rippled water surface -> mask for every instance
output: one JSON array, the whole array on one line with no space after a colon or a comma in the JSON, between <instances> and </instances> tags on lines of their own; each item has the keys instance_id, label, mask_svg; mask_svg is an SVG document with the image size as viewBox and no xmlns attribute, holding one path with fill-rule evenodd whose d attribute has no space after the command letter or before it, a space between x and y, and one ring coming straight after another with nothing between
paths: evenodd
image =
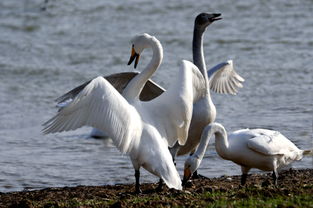
<instances>
[{"instance_id":1,"label":"rippled water surface","mask_svg":"<svg viewBox=\"0 0 313 208\"><path fill-rule=\"evenodd\" d=\"M313 22L313 0L277 1L246 0L238 1L221 0L217 1L157 1L153 2L142 0L131 1L63 0L26 0L1 0L0 6L0 192L56 186L95 185L134 182L134 172L129 158L119 152L109 141L88 139L89 127L70 132L45 136L40 133L42 123L55 114L54 99L70 89L95 76L134 70L126 64L130 54L130 39L136 34L146 32L154 35L163 43L164 59L160 68L153 77L155 81L167 88L177 72L181 58L192 60L191 45L194 17L201 12L222 12L223 20L213 23L206 32L204 44L205 56L208 68L228 59L233 59L237 71L246 81L237 96L212 94L218 112L217 121L223 123L230 132L240 128L264 127L280 131L293 141L299 148L306 149L312 147L312 73ZM213 140L199 169L200 174L212 177L223 175L240 174L240 167L222 159L216 154ZM291 165L296 168L312 168L312 158L305 158L301 161ZM156 182L158 178L143 170L141 182ZM142 70L151 57L151 51L145 51L138 70ZM181 175L185 157L179 157L178 162L178 169Z\"/></svg>"}]
</instances>

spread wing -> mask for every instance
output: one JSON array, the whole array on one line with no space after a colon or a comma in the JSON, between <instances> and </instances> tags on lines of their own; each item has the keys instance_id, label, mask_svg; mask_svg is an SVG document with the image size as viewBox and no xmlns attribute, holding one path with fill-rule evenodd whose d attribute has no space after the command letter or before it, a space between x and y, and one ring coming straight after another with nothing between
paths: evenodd
<instances>
[{"instance_id":1,"label":"spread wing","mask_svg":"<svg viewBox=\"0 0 313 208\"><path fill-rule=\"evenodd\" d=\"M256 135L248 141L248 147L257 152L267 155L274 155L281 154L283 155L287 153L287 154L291 151L297 151L298 149L294 144L279 132L277 131L268 130L264 129L257 129L253 130Z\"/></svg>"},{"instance_id":2,"label":"spread wing","mask_svg":"<svg viewBox=\"0 0 313 208\"><path fill-rule=\"evenodd\" d=\"M86 84L67 106L63 107L55 116L45 123L43 131L45 134L73 130L86 125L94 127L103 131L111 137L119 150L124 153L129 152L133 145L136 145L140 137L141 131L141 119L136 109L127 102L120 94L107 80L102 77L97 77Z\"/></svg>"},{"instance_id":3,"label":"spread wing","mask_svg":"<svg viewBox=\"0 0 313 208\"><path fill-rule=\"evenodd\" d=\"M197 101L201 97L206 93L205 82L203 76L199 70L193 63L184 60L182 63L181 68L178 74L176 81L172 84L168 90L158 97L148 102L144 102L141 104L146 106L144 107L151 113L151 117L154 119L155 125L157 125L161 135L168 140L169 146L171 146L178 140L179 144L183 145L186 141L188 134L189 127L192 115L193 107L193 103Z\"/></svg>"},{"instance_id":4,"label":"spread wing","mask_svg":"<svg viewBox=\"0 0 313 208\"><path fill-rule=\"evenodd\" d=\"M229 61L221 63L208 70L208 75L210 78L210 89L217 93L237 94L237 88L242 88L242 82L245 80L235 72L232 61L230 59ZM116 88L118 92L122 93L122 92L129 82L132 79L140 72L124 72L115 74L103 77L112 84ZM145 101L149 101L162 94L166 90L160 86L156 83L150 79L149 79L145 85L140 95L140 100ZM71 102L73 98L77 96L92 80L89 80L56 99L58 107L63 107L67 105Z\"/></svg>"},{"instance_id":5,"label":"spread wing","mask_svg":"<svg viewBox=\"0 0 313 208\"><path fill-rule=\"evenodd\" d=\"M129 82L132 79L140 72L124 72L122 73L118 73L103 77L120 93L122 93L122 92ZM152 99L162 94L165 90L160 86L150 79L146 82L146 83L140 95L140 100L145 101L151 100ZM86 82L75 88L63 95L56 99L57 102L59 107L63 107L65 106L72 101L72 99L78 95L92 80L90 80Z\"/></svg>"},{"instance_id":6,"label":"spread wing","mask_svg":"<svg viewBox=\"0 0 313 208\"><path fill-rule=\"evenodd\" d=\"M244 79L239 75L238 75L234 69L232 60L228 60L227 62L223 62L208 70L208 76L210 79L210 89L215 92L218 93L233 94L233 95L237 94L238 88L242 88L242 82L244 82Z\"/></svg>"}]
</instances>

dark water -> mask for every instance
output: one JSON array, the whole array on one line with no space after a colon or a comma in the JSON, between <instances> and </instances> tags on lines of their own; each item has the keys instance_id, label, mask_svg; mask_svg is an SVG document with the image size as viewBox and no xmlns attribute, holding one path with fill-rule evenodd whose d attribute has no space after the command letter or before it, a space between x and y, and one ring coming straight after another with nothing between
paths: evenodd
<instances>
[{"instance_id":1,"label":"dark water","mask_svg":"<svg viewBox=\"0 0 313 208\"><path fill-rule=\"evenodd\" d=\"M42 123L55 114L54 99L73 87L95 76L134 70L126 64L130 54L130 39L136 34L146 32L155 36L163 43L164 59L160 69L155 74L153 79L163 86L167 88L177 72L180 59L192 60L191 45L194 16L201 12L222 12L223 19L210 26L205 36L205 54L208 68L226 59L233 59L237 72L247 80L237 96L212 94L218 112L217 121L223 123L230 132L240 128L264 127L280 131L293 141L300 149L312 148L312 88L313 28L313 0L291 1L287 0L277 1L246 0L238 1L211 1L201 0L196 3L191 1L157 1L153 2L141 0L121 2L117 1L49 0L45 5L44 0L1 0L0 5L0 99L0 192L57 186L94 185L124 183L134 183L133 169L128 157L120 153L108 141L88 139L89 127L66 133L43 136L40 132ZM240 174L240 168L232 163L221 159L216 155L212 141L199 172L210 177L224 175ZM292 168L312 168L312 158L304 158L301 162L293 163ZM147 50L143 55L138 71L142 69L151 57L151 52ZM141 182L153 182L159 180L143 170ZM178 170L182 174L184 156L178 160Z\"/></svg>"}]
</instances>

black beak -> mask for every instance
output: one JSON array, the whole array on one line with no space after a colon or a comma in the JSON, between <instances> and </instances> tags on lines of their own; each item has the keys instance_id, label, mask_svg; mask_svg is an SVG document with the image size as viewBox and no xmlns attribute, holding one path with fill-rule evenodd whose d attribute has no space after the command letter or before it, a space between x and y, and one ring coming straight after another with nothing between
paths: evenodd
<instances>
[{"instance_id":1,"label":"black beak","mask_svg":"<svg viewBox=\"0 0 313 208\"><path fill-rule=\"evenodd\" d=\"M134 68L136 68L139 61L140 55L139 54L135 52L134 47L132 47L131 55L127 65L129 65L135 60Z\"/></svg>"},{"instance_id":2,"label":"black beak","mask_svg":"<svg viewBox=\"0 0 313 208\"><path fill-rule=\"evenodd\" d=\"M221 13L214 13L212 18L211 19L212 22L215 21L223 19L219 16L221 16Z\"/></svg>"}]
</instances>

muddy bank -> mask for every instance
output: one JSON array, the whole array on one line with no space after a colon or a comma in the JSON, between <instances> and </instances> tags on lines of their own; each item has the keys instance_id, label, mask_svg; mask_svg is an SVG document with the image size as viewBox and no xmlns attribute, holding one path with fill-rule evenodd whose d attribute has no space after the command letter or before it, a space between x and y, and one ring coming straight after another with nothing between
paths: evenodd
<instances>
[{"instance_id":1,"label":"muddy bank","mask_svg":"<svg viewBox=\"0 0 313 208\"><path fill-rule=\"evenodd\" d=\"M171 190L166 187L160 192L156 191L157 184L142 184L141 188L143 192L141 195L134 194L134 184L130 184L109 186L87 186L56 188L49 188L41 190L6 193L0 193L0 207L187 207L220 206L255 206L270 207L274 206L287 207L313 207L313 169L305 169L303 170L289 170L281 172L278 182L280 186L276 187L272 184L271 174L254 174L249 176L245 187L239 187L240 181L240 176L233 176L207 179L195 179L187 185L184 191Z\"/></svg>"}]
</instances>

